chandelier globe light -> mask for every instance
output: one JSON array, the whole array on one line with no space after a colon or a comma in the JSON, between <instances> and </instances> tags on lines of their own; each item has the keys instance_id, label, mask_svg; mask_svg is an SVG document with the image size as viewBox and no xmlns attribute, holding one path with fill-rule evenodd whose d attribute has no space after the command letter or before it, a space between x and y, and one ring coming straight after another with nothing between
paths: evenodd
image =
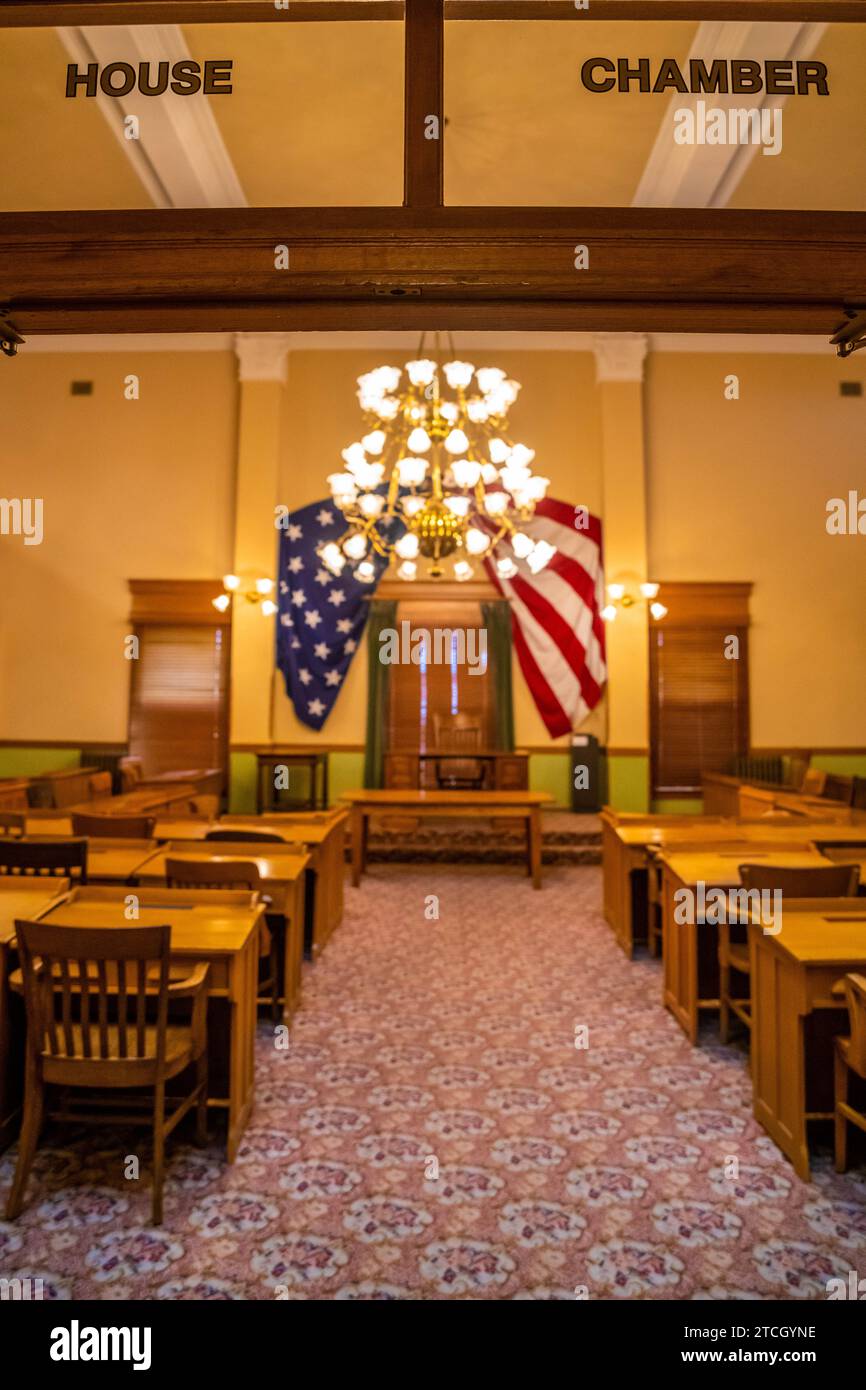
<instances>
[{"instance_id":1,"label":"chandelier globe light","mask_svg":"<svg viewBox=\"0 0 866 1390\"><path fill-rule=\"evenodd\" d=\"M521 386L498 367L480 367L457 358L449 339L450 354L441 352L437 333L435 355L425 357L423 336L417 356L400 367L383 365L359 377L357 397L364 417L360 437L341 451L342 466L328 476L332 499L347 524L344 535L323 545L317 554L328 571L338 576L348 565L357 580L372 582L377 572L374 557L394 562L397 576L408 583L419 577L421 562L426 562L426 576L437 580L445 574L443 561L452 561L452 574L460 583L472 579L478 563L490 559L501 578L512 578L524 564L535 575L547 565L557 550L544 540L536 540L523 529L546 494L550 480L533 472L534 451L511 437L507 417Z\"/></svg>"}]
</instances>

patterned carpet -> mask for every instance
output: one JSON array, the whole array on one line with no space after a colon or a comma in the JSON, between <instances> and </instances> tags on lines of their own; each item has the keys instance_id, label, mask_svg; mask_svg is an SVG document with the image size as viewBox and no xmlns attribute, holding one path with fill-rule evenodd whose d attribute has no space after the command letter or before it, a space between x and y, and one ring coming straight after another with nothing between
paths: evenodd
<instances>
[{"instance_id":1,"label":"patterned carpet","mask_svg":"<svg viewBox=\"0 0 866 1390\"><path fill-rule=\"evenodd\" d=\"M803 1185L751 1116L749 1078L741 1052L710 1045L694 1051L660 1004L660 965L624 960L599 914L599 869L553 869L539 895L518 872L381 867L347 894L347 918L316 967L306 967L304 1004L287 1051L278 1051L265 1023L259 1037L257 1108L234 1167L177 1139L172 1147L163 1229L149 1228L149 1188L122 1177L130 1139L108 1130L100 1143L60 1130L45 1134L24 1214L15 1225L0 1225L0 1275L43 1278L46 1298L572 1299L580 1288L591 1298L801 1299L826 1298L826 1279L866 1267L866 1169L839 1178L822 1157L812 1185ZM425 918L425 897L439 893L439 921ZM575 1028L588 1026L588 1050L575 1049ZM11 1177L13 1150L0 1161L2 1185Z\"/></svg>"}]
</instances>

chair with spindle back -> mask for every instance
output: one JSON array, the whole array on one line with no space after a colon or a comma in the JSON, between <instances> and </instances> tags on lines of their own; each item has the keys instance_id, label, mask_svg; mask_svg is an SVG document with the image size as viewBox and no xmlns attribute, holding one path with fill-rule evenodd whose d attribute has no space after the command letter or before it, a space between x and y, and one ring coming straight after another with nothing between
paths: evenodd
<instances>
[{"instance_id":1,"label":"chair with spindle back","mask_svg":"<svg viewBox=\"0 0 866 1390\"><path fill-rule=\"evenodd\" d=\"M85 839L64 838L44 841L17 839L0 840L0 876L40 877L45 876L67 877L81 884L87 883L87 843Z\"/></svg>"},{"instance_id":2,"label":"chair with spindle back","mask_svg":"<svg viewBox=\"0 0 866 1390\"><path fill-rule=\"evenodd\" d=\"M835 1038L835 1167L839 1173L847 1170L847 1126L850 1121L866 1133L866 1113L852 1106L848 1100L849 1069L866 1082L866 977L853 973L845 976L841 983L849 1016L850 1036Z\"/></svg>"},{"instance_id":3,"label":"chair with spindle back","mask_svg":"<svg viewBox=\"0 0 866 1390\"><path fill-rule=\"evenodd\" d=\"M119 816L72 813L72 835L94 838L105 837L111 838L148 840L152 838L156 819L152 816Z\"/></svg>"},{"instance_id":4,"label":"chair with spindle back","mask_svg":"<svg viewBox=\"0 0 866 1390\"><path fill-rule=\"evenodd\" d=\"M266 909L264 929L260 936L260 973L258 985L259 997L270 1004L273 1020L277 1022L280 1016L279 994L282 972L280 954L275 945L275 934L283 924L282 915L267 912L272 900L263 892L258 867L253 861L227 860L192 860L167 857L165 863L166 884L169 888L200 889L244 890L258 893ZM266 969L261 966L264 961L269 962Z\"/></svg>"},{"instance_id":5,"label":"chair with spindle back","mask_svg":"<svg viewBox=\"0 0 866 1390\"><path fill-rule=\"evenodd\" d=\"M170 926L71 927L53 923L16 921L16 930L27 1019L27 1039L24 1110L15 1174L7 1203L6 1218L13 1221L20 1213L44 1113L46 1086L61 1086L59 1120L70 1122L150 1124L153 1132L152 1220L161 1224L165 1139L195 1104L198 1142L206 1141L207 1075L207 964L197 964L189 976L169 983ZM94 1113L69 1107L87 1102L70 1100L68 1089L123 1091L146 1087L154 1091L150 1116L92 1106ZM166 1097L166 1083L195 1065L195 1084L186 1096ZM193 1000L190 1023L177 1026L168 1022L168 1003L181 998ZM166 1117L166 1101L174 1107Z\"/></svg>"},{"instance_id":6,"label":"chair with spindle back","mask_svg":"<svg viewBox=\"0 0 866 1390\"><path fill-rule=\"evenodd\" d=\"M783 898L838 898L856 896L859 882L859 865L844 864L796 868L776 867L770 864L744 863L738 866L742 887L750 891L780 891ZM746 923L724 920L719 927L718 953L720 972L720 1034L722 1042L728 1042L731 1013L751 1031L751 994L733 996L730 976L732 971L748 980L750 976L750 960Z\"/></svg>"}]
</instances>

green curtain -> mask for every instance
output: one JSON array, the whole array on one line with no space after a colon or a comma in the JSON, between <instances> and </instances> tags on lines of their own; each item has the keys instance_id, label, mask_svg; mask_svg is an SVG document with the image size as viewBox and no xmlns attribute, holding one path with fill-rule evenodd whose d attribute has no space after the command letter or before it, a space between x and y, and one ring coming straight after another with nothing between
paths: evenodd
<instances>
[{"instance_id":1,"label":"green curtain","mask_svg":"<svg viewBox=\"0 0 866 1390\"><path fill-rule=\"evenodd\" d=\"M483 623L488 635L488 660L493 692L496 746L500 751L509 752L514 751L514 726L512 684L512 642L510 609L507 600L499 599L481 604Z\"/></svg>"},{"instance_id":2,"label":"green curtain","mask_svg":"<svg viewBox=\"0 0 866 1390\"><path fill-rule=\"evenodd\" d=\"M367 628L368 666L368 690L364 782L365 788L381 788L383 784L384 756L386 738L389 667L380 661L380 635L385 628L396 628L397 604L396 600L370 600Z\"/></svg>"}]
</instances>

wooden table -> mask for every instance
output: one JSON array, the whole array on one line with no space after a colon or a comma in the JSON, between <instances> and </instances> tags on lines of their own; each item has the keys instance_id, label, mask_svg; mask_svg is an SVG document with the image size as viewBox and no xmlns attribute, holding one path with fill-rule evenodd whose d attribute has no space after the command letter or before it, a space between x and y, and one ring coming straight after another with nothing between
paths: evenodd
<instances>
[{"instance_id":1,"label":"wooden table","mask_svg":"<svg viewBox=\"0 0 866 1390\"><path fill-rule=\"evenodd\" d=\"M756 842L708 851L682 853L666 849L660 856L662 878L661 899L663 954L663 1001L694 1045L697 1041L701 1012L719 1011L718 929L715 924L706 922L680 923L675 920L675 893L683 888L695 891L700 882L708 889L737 887L741 884L739 865L744 862L755 862L781 868L806 868L827 866L830 862L813 848L781 849Z\"/></svg>"},{"instance_id":2,"label":"wooden table","mask_svg":"<svg viewBox=\"0 0 866 1390\"><path fill-rule=\"evenodd\" d=\"M257 762L257 809L259 813L277 811L293 807L311 809L326 808L328 804L328 752L314 746L277 746L254 749ZM276 767L306 767L310 781L310 795L299 801L276 789L274 774Z\"/></svg>"},{"instance_id":3,"label":"wooden table","mask_svg":"<svg viewBox=\"0 0 866 1390\"><path fill-rule=\"evenodd\" d=\"M0 1152L8 1147L18 1135L23 1097L24 1053L26 1030L23 1000L11 994L8 983L10 973L17 965L15 946L15 920L38 920L69 888L69 879L63 878L28 880L17 876L0 878Z\"/></svg>"},{"instance_id":4,"label":"wooden table","mask_svg":"<svg viewBox=\"0 0 866 1390\"><path fill-rule=\"evenodd\" d=\"M228 1111L227 1158L232 1163L254 1102L254 1049L257 1013L259 936L264 910L253 893L214 890L192 891L142 888L139 893L138 925L171 925L171 960L182 964L185 975L200 961L210 964L208 1023L209 1107ZM42 914L44 920L72 926L127 926L122 889L86 886L74 889L60 903Z\"/></svg>"},{"instance_id":5,"label":"wooden table","mask_svg":"<svg viewBox=\"0 0 866 1390\"><path fill-rule=\"evenodd\" d=\"M479 818L511 818L524 821L527 829L527 872L532 878L533 888L540 889L542 885L540 808L554 799L549 793L521 791L456 791L432 792L416 790L359 790L344 792L342 799L351 803L352 883L357 888L366 866L367 835L370 816L386 813L403 813L417 817L422 816L472 819Z\"/></svg>"},{"instance_id":6,"label":"wooden table","mask_svg":"<svg viewBox=\"0 0 866 1390\"><path fill-rule=\"evenodd\" d=\"M226 863L255 863L261 879L261 891L271 897L273 914L283 914L286 924L283 956L284 968L282 997L285 1017L290 1018L300 1002L304 936L304 903L305 873L311 858L300 845L288 844L284 846L238 842L196 843L174 841L162 846L139 868L138 879L143 886L165 883L167 858Z\"/></svg>"},{"instance_id":7,"label":"wooden table","mask_svg":"<svg viewBox=\"0 0 866 1390\"><path fill-rule=\"evenodd\" d=\"M847 973L866 969L866 907L858 911L856 898L823 901L807 900L785 902L782 932L777 935L765 934L758 923L749 924L752 1008L751 1050L755 1116L790 1160L801 1179L810 1181L808 1122L833 1118L833 1034L848 1034L847 1014L839 998L830 994L835 983Z\"/></svg>"}]
</instances>

